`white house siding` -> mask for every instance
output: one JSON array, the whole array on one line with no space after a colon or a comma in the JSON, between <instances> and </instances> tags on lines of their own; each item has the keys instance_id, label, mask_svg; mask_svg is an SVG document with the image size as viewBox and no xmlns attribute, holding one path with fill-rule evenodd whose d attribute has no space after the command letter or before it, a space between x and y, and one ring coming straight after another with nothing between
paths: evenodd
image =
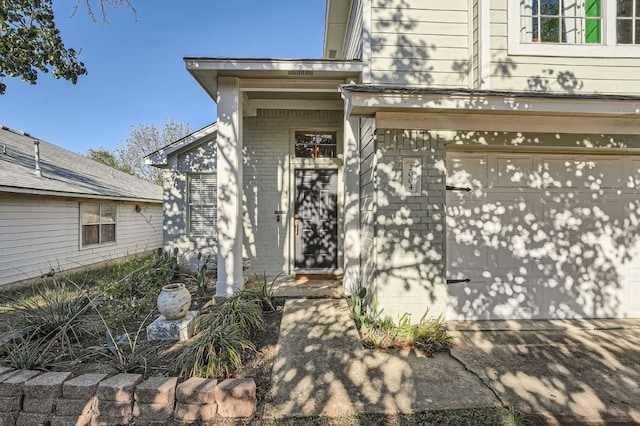
<instances>
[{"instance_id":1,"label":"white house siding","mask_svg":"<svg viewBox=\"0 0 640 426\"><path fill-rule=\"evenodd\" d=\"M189 173L211 173L216 171L216 149L214 135L187 150L169 156L168 161L169 168L163 171L163 203L164 207L163 238L165 249L172 251L177 247L180 261L185 266L197 267L197 254L204 256L210 255L215 262L216 242L215 238L198 237L194 238L188 236L186 194L187 177Z\"/></svg>"},{"instance_id":2,"label":"white house siding","mask_svg":"<svg viewBox=\"0 0 640 426\"><path fill-rule=\"evenodd\" d=\"M415 0L390 1L374 0L372 5L371 40L371 63L372 83L409 86L452 87L468 87L470 62L469 5L468 0L450 0L446 2Z\"/></svg>"},{"instance_id":3,"label":"white house siding","mask_svg":"<svg viewBox=\"0 0 640 426\"><path fill-rule=\"evenodd\" d=\"M378 303L385 313L397 319L405 313L411 314L411 321L417 322L428 309L431 316L437 316L445 311L446 303L445 264L445 219L444 215L445 185L444 143L425 131L410 131L377 129L375 196L376 207L375 216L375 293ZM421 163L422 185L420 195L407 197L402 182L404 158L419 158Z\"/></svg>"},{"instance_id":4,"label":"white house siding","mask_svg":"<svg viewBox=\"0 0 640 426\"><path fill-rule=\"evenodd\" d=\"M35 278L51 271L60 272L159 248L162 244L162 208L160 204L151 204L137 203L142 209L140 213L135 212L136 203L117 202L117 243L80 249L79 234L79 202L92 202L92 200L73 200L43 196L23 196L0 193L0 286Z\"/></svg>"},{"instance_id":5,"label":"white house siding","mask_svg":"<svg viewBox=\"0 0 640 426\"><path fill-rule=\"evenodd\" d=\"M361 59L362 57L363 25L363 0L353 0L352 2L347 31L345 37L345 41L342 58L346 60Z\"/></svg>"},{"instance_id":6,"label":"white house siding","mask_svg":"<svg viewBox=\"0 0 640 426\"><path fill-rule=\"evenodd\" d=\"M480 46L479 9L478 0L472 0L472 36L471 40L472 50L472 59L471 63L472 73L472 88L480 88L480 66L479 62L480 58Z\"/></svg>"},{"instance_id":7,"label":"white house siding","mask_svg":"<svg viewBox=\"0 0 640 426\"><path fill-rule=\"evenodd\" d=\"M561 57L545 56L543 49L540 56L508 55L507 4L509 0L490 0L490 27L491 90L544 92L555 93L576 93L627 94L640 93L640 81L637 77L640 60L636 58L569 57Z\"/></svg>"},{"instance_id":8,"label":"white house siding","mask_svg":"<svg viewBox=\"0 0 640 426\"><path fill-rule=\"evenodd\" d=\"M361 165L360 166L360 230L361 234L360 241L361 246L360 255L360 270L361 284L367 288L369 292L373 291L375 265L374 238L375 215L376 211L375 194L375 166L376 159L375 144L376 140L375 125L375 119L361 119L361 128L360 133L361 137L360 152Z\"/></svg>"},{"instance_id":9,"label":"white house siding","mask_svg":"<svg viewBox=\"0 0 640 426\"><path fill-rule=\"evenodd\" d=\"M293 189L289 173L291 172L290 160L293 154L293 130L336 129L339 138L343 131L343 111L303 110L258 110L256 117L244 117L243 140L245 159L243 168L244 198L245 215L244 220L244 252L250 259L253 271L259 274L276 274L284 271L288 272L292 223L293 207L289 205L290 193ZM285 211L280 221L276 221L275 211Z\"/></svg>"}]
</instances>

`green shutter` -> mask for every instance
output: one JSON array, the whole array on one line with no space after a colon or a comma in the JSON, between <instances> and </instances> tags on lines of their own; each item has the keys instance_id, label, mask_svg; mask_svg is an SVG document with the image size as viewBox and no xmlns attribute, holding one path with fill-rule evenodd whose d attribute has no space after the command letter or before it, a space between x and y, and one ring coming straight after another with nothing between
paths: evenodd
<instances>
[{"instance_id":1,"label":"green shutter","mask_svg":"<svg viewBox=\"0 0 640 426\"><path fill-rule=\"evenodd\" d=\"M587 43L601 43L601 26L602 20L601 11L600 0L585 0L586 11L586 15L585 30L586 30L585 41ZM589 17L594 17L598 19L589 19Z\"/></svg>"}]
</instances>

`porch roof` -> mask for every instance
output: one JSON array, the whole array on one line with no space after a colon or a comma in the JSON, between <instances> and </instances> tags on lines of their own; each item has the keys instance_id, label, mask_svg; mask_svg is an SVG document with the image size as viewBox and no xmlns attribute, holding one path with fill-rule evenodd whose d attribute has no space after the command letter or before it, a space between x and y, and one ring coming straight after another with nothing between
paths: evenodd
<instances>
[{"instance_id":1,"label":"porch roof","mask_svg":"<svg viewBox=\"0 0 640 426\"><path fill-rule=\"evenodd\" d=\"M237 77L243 80L241 87L246 96L245 101L258 100L307 100L330 101L340 100L339 85L347 83L358 83L362 70L361 61L318 60L314 59L262 59L240 58L206 58L192 57L184 59L187 69L215 102L217 99L218 77L223 76Z\"/></svg>"}]
</instances>

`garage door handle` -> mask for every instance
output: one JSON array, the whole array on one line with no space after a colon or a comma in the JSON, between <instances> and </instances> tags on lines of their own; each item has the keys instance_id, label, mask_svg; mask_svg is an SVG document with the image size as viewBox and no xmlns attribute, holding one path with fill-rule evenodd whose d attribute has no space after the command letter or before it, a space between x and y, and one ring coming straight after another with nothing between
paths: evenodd
<instances>
[{"instance_id":1,"label":"garage door handle","mask_svg":"<svg viewBox=\"0 0 640 426\"><path fill-rule=\"evenodd\" d=\"M448 185L446 185L446 190L455 191L461 191L468 192L472 191L472 188L466 187L460 187Z\"/></svg>"},{"instance_id":2,"label":"garage door handle","mask_svg":"<svg viewBox=\"0 0 640 426\"><path fill-rule=\"evenodd\" d=\"M466 283L470 282L471 280L467 278L463 279L447 279L446 282L447 285L451 284Z\"/></svg>"}]
</instances>

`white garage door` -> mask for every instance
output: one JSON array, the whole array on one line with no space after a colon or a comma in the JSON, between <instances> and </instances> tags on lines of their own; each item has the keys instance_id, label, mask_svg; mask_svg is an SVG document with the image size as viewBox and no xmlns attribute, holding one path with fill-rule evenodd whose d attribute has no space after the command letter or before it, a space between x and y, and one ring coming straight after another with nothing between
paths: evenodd
<instances>
[{"instance_id":1,"label":"white garage door","mask_svg":"<svg viewBox=\"0 0 640 426\"><path fill-rule=\"evenodd\" d=\"M640 186L640 156L488 153L466 153L448 152L447 157L447 272L449 301L446 319L516 319L640 317Z\"/></svg>"}]
</instances>

